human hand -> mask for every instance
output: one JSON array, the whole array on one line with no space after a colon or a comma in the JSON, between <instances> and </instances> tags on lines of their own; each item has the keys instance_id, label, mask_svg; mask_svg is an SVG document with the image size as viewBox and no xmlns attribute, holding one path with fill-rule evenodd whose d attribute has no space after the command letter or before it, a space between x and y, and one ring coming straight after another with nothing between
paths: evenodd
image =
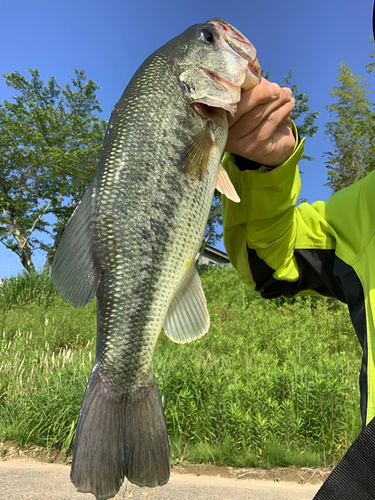
<instances>
[{"instance_id":1,"label":"human hand","mask_svg":"<svg viewBox=\"0 0 375 500\"><path fill-rule=\"evenodd\" d=\"M293 151L296 141L292 129L291 116L295 101L289 88L283 88L262 78L259 84L242 93L241 100L238 104L237 112L234 117L228 116L229 131L225 151L236 154L266 166L277 166L287 159Z\"/></svg>"}]
</instances>

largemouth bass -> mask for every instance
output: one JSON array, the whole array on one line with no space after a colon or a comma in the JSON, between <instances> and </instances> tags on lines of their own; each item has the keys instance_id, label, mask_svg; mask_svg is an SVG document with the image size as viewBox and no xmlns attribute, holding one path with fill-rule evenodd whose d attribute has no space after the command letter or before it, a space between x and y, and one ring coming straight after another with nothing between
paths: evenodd
<instances>
[{"instance_id":1,"label":"largemouth bass","mask_svg":"<svg viewBox=\"0 0 375 500\"><path fill-rule=\"evenodd\" d=\"M52 279L60 294L75 307L83 307L97 295L97 340L96 357L81 407L75 440L71 478L78 491L93 493L100 500L116 495L125 477L136 485L152 487L165 484L170 476L169 446L166 423L159 392L151 371L154 348L161 329L175 342L189 342L204 335L209 330L209 316L203 291L194 261L202 241L215 187L235 201L240 201L220 162L227 138L227 112L234 113L243 90L260 82L260 68L254 47L237 29L221 19L212 19L203 24L194 25L152 54L137 70L111 114L96 175L72 216L61 240L52 267Z\"/></svg>"}]
</instances>

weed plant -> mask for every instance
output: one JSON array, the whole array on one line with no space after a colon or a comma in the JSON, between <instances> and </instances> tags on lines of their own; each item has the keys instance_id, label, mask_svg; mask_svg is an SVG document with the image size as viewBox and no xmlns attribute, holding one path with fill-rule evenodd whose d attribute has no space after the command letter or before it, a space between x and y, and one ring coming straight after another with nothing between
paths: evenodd
<instances>
[{"instance_id":1,"label":"weed plant","mask_svg":"<svg viewBox=\"0 0 375 500\"><path fill-rule=\"evenodd\" d=\"M243 285L232 268L201 268L200 272L211 318L211 329L204 338L186 345L175 344L161 332L154 356L153 369L160 391L167 419L173 461L213 462L219 465L272 467L289 465L304 466L334 465L343 455L360 430L358 377L361 353L346 307L333 299L298 297L290 301L282 299L266 301ZM54 291L49 275L41 274L30 277L23 275L6 281L0 291L0 440L15 438L21 445L31 442L48 448L56 447L66 452L72 448L79 409L95 355L96 317L95 299L84 309L73 309Z\"/></svg>"}]
</instances>

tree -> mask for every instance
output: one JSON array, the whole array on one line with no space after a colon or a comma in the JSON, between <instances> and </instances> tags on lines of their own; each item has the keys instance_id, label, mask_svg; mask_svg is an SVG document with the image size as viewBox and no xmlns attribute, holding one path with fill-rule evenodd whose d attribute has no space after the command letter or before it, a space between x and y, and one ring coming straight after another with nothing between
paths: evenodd
<instances>
[{"instance_id":1,"label":"tree","mask_svg":"<svg viewBox=\"0 0 375 500\"><path fill-rule=\"evenodd\" d=\"M300 136L303 137L312 137L317 133L318 127L315 123L319 115L320 111L309 112L310 106L308 103L309 99L309 96L299 91L299 87L295 84L291 84L291 79L294 71L290 70L283 81L283 85L291 88L295 102L295 106L292 113L292 118L296 125ZM305 155L301 158L310 161L316 161L316 159L307 155Z\"/></svg>"},{"instance_id":2,"label":"tree","mask_svg":"<svg viewBox=\"0 0 375 500\"><path fill-rule=\"evenodd\" d=\"M16 71L5 75L6 84L16 91L15 97L0 104L0 242L18 255L23 266L29 271L35 270L32 258L33 252L40 250L46 253L45 267L49 270L58 245L69 218L93 177L98 164L107 123L96 115L101 109L95 92L100 88L91 80L86 81L85 71L75 69L71 85L60 86L52 76L45 86L37 69L28 69L30 76L29 80ZM299 93L297 85L292 85L297 100L295 115L296 120L305 114L300 130L302 134L312 136L316 131L314 124L317 113L308 113L308 96ZM215 194L204 238L204 244L213 244L222 236L219 231L222 224L220 195Z\"/></svg>"},{"instance_id":3,"label":"tree","mask_svg":"<svg viewBox=\"0 0 375 500\"><path fill-rule=\"evenodd\" d=\"M91 80L86 81L85 71L75 69L72 85L66 84L63 89L52 76L45 86L37 69L28 69L31 76L29 81L17 71L4 75L6 84L17 91L12 102L4 100L0 107L0 241L19 256L22 264L28 271L35 271L31 253L38 249L46 252L46 268L50 267L59 241L69 218L93 177L99 160L106 123L94 113L102 111L95 93L100 87ZM55 222L48 222L47 214L53 214ZM52 243L46 243L46 236L51 236ZM45 234L43 239L37 236L37 232Z\"/></svg>"},{"instance_id":4,"label":"tree","mask_svg":"<svg viewBox=\"0 0 375 500\"><path fill-rule=\"evenodd\" d=\"M366 72L371 73L375 68L375 45L373 36L372 36L368 39L371 41L372 45L372 52L369 57L371 60L371 62L370 63L366 65Z\"/></svg>"},{"instance_id":5,"label":"tree","mask_svg":"<svg viewBox=\"0 0 375 500\"><path fill-rule=\"evenodd\" d=\"M335 192L350 185L366 175L374 168L373 160L374 126L374 115L371 101L365 96L372 91L367 90L369 85L365 83L366 79L356 74L342 61L339 68L339 75L337 79L338 85L331 88L330 96L338 100L333 104L326 106L330 114L335 120L325 124L325 134L330 138L335 151L323 153L329 158L326 162L328 171L328 180L327 185Z\"/></svg>"}]
</instances>

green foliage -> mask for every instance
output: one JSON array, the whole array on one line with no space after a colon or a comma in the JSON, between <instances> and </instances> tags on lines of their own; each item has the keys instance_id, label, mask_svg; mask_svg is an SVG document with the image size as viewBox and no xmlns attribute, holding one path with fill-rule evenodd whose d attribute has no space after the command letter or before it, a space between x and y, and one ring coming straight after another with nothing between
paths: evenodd
<instances>
[{"instance_id":1,"label":"green foliage","mask_svg":"<svg viewBox=\"0 0 375 500\"><path fill-rule=\"evenodd\" d=\"M372 45L372 52L369 57L370 57L371 61L370 63L366 65L366 72L371 73L374 71L375 67L375 45L373 36L372 36L368 39L371 41Z\"/></svg>"},{"instance_id":2,"label":"green foliage","mask_svg":"<svg viewBox=\"0 0 375 500\"><path fill-rule=\"evenodd\" d=\"M6 278L0 287L0 310L6 312L12 308L17 307L22 307L28 304L35 303L39 305L44 305L48 306L56 302L57 298L56 292L48 272L36 273L38 272L28 273L25 270L16 277Z\"/></svg>"},{"instance_id":3,"label":"green foliage","mask_svg":"<svg viewBox=\"0 0 375 500\"><path fill-rule=\"evenodd\" d=\"M291 84L292 74L295 72L291 69L283 81L283 85L291 88L295 102L295 106L292 114L292 118L296 125L300 136L303 137L312 137L317 133L318 127L315 123L319 115L320 111L309 112L310 106L308 103L310 97L300 91L298 86L295 83ZM302 158L311 161L316 159L305 154Z\"/></svg>"},{"instance_id":4,"label":"green foliage","mask_svg":"<svg viewBox=\"0 0 375 500\"><path fill-rule=\"evenodd\" d=\"M329 95L337 101L333 104L326 106L330 114L335 120L325 124L325 133L330 139L334 148L333 152L324 153L327 157L328 180L327 184L335 192L350 185L365 176L374 169L374 142L375 136L374 115L371 101L366 97L371 91L367 90L369 85L365 83L366 79L354 73L343 61L339 68L338 84L332 88Z\"/></svg>"},{"instance_id":5,"label":"green foliage","mask_svg":"<svg viewBox=\"0 0 375 500\"><path fill-rule=\"evenodd\" d=\"M91 80L86 81L85 71L75 69L71 85L60 86L52 76L45 86L37 69L28 69L31 76L29 81L17 71L4 75L6 84L17 92L11 101L3 101L0 107L0 241L19 256L24 267L29 271L35 271L31 255L37 248L47 253L46 267L50 267L59 239L72 212L93 177L99 158L106 125L105 121L98 118L95 113L102 111L96 96L96 91L100 88ZM57 221L51 225L45 217L49 214L53 214ZM46 235L53 237L52 243L46 243ZM37 231L45 236L41 239L35 235Z\"/></svg>"},{"instance_id":6,"label":"green foliage","mask_svg":"<svg viewBox=\"0 0 375 500\"><path fill-rule=\"evenodd\" d=\"M211 329L204 338L186 345L174 344L161 332L156 348L153 367L165 410L170 438L172 459L175 463L185 459L200 462L211 462L222 465L271 467L288 465L309 466L331 465L339 460L361 429L358 382L361 353L346 307L334 300L306 296L288 300L282 298L266 301L239 281L233 268L218 268L201 267L200 272L211 318ZM10 298L1 302L0 329L0 439L16 438L21 445L29 441L41 445L71 450L81 401L94 359L96 327L96 305L94 300L84 309L75 309L67 304L57 295L46 300L47 292L24 292L25 304L5 289L17 286L12 280L6 280L1 293ZM41 290L47 290L45 275L40 275ZM28 287L28 283L22 275L19 280Z\"/></svg>"},{"instance_id":7,"label":"green foliage","mask_svg":"<svg viewBox=\"0 0 375 500\"><path fill-rule=\"evenodd\" d=\"M236 284L233 270L204 270L202 280L208 299L212 325L208 336L188 346L168 345L160 340L155 358L155 373L164 398L169 431L172 436L183 436L186 445L196 450L210 450L217 463L237 464L238 455L249 465L256 459L257 466L285 465L298 456L304 465L327 464L339 460L360 429L360 418L357 381L360 353L354 333L345 309L336 302L308 297L294 299L293 303L286 301L265 301L240 284ZM220 448L221 460L214 453L215 448Z\"/></svg>"},{"instance_id":8,"label":"green foliage","mask_svg":"<svg viewBox=\"0 0 375 500\"><path fill-rule=\"evenodd\" d=\"M298 85L291 82L294 70L289 70L289 71L281 85L288 87L292 90L293 96L295 99L295 106L292 113L292 118L297 128L299 134L301 138L306 137L312 137L318 132L318 125L315 124L320 112L318 111L313 112L309 111L310 107L309 100L309 96L300 91ZM302 158L311 161L315 161L316 159L305 154ZM267 72L262 74L263 78L270 79L270 73L268 69Z\"/></svg>"}]
</instances>

